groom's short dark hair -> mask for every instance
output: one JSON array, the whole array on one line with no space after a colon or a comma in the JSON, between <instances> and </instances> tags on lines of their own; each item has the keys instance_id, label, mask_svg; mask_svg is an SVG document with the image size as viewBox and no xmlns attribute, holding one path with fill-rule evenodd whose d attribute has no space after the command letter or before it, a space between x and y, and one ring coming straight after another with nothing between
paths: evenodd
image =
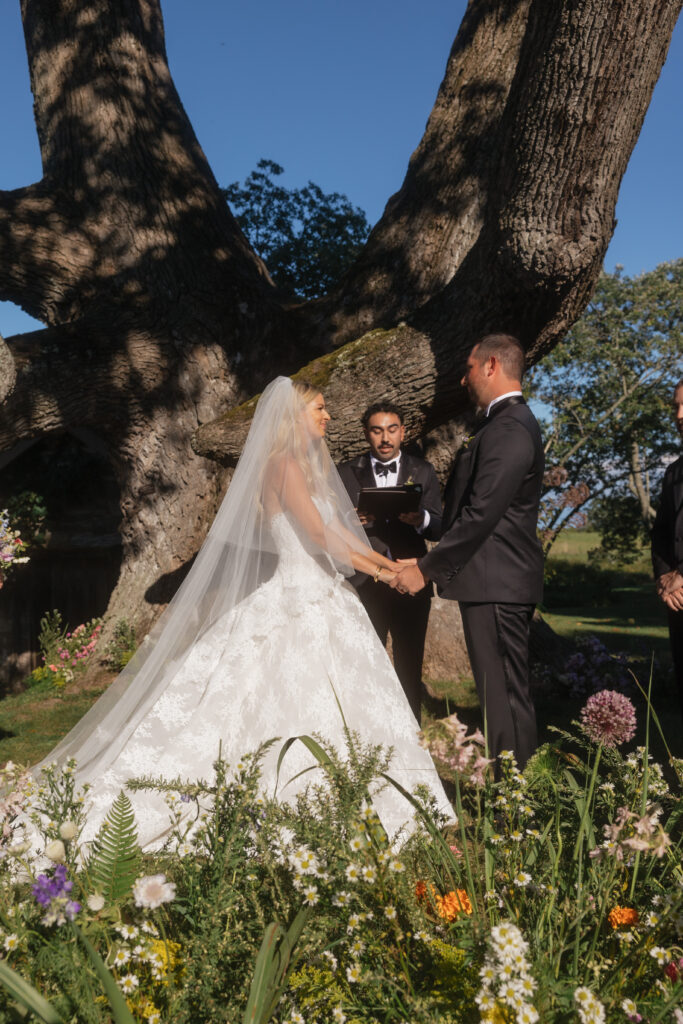
<instances>
[{"instance_id":1,"label":"groom's short dark hair","mask_svg":"<svg viewBox=\"0 0 683 1024\"><path fill-rule=\"evenodd\" d=\"M517 381L522 381L525 368L525 353L521 342L514 336L502 333L494 333L482 337L476 341L473 347L477 347L476 360L480 363L495 356L505 372L506 376Z\"/></svg>"},{"instance_id":2,"label":"groom's short dark hair","mask_svg":"<svg viewBox=\"0 0 683 1024\"><path fill-rule=\"evenodd\" d=\"M372 404L366 409L361 418L361 422L364 429L367 429L370 418L374 415L380 413L385 413L392 414L397 416L401 425L404 425L404 414L402 409L390 401L379 401Z\"/></svg>"}]
</instances>

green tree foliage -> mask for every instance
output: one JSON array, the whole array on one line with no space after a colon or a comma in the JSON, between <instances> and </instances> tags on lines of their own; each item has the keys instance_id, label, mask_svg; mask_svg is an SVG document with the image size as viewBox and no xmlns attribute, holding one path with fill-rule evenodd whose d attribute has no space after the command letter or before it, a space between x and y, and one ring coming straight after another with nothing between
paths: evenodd
<instances>
[{"instance_id":1,"label":"green tree foliage","mask_svg":"<svg viewBox=\"0 0 683 1024\"><path fill-rule=\"evenodd\" d=\"M636 277L626 277L618 266L614 274L603 274L584 314L560 345L535 368L530 377L530 394L548 407L548 415L541 418L546 444L547 471L541 525L546 552L565 525L579 525L587 514L600 533L602 553L614 553L627 560L636 555L653 519L663 469L679 450L670 411L673 386L683 373L683 260L678 260Z\"/></svg>"},{"instance_id":2,"label":"green tree foliage","mask_svg":"<svg viewBox=\"0 0 683 1024\"><path fill-rule=\"evenodd\" d=\"M316 298L332 289L357 257L369 234L369 226L363 210L353 206L345 195L338 193L324 193L319 186L310 181L304 188L287 189L274 180L283 174L283 168L272 160L261 159L242 185L236 182L229 185L223 192L237 220L253 248L267 265L273 279L283 290L304 299Z\"/></svg>"}]
</instances>

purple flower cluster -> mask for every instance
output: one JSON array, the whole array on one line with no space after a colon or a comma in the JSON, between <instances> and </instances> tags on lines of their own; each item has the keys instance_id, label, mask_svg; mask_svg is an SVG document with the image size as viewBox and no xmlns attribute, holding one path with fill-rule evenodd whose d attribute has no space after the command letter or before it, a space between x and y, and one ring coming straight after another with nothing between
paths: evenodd
<instances>
[{"instance_id":1,"label":"purple flower cluster","mask_svg":"<svg viewBox=\"0 0 683 1024\"><path fill-rule=\"evenodd\" d=\"M581 712L581 724L585 733L593 742L602 744L607 747L614 747L629 741L636 733L636 715L634 705L627 697L613 690L602 690L589 698Z\"/></svg>"},{"instance_id":2,"label":"purple flower cluster","mask_svg":"<svg viewBox=\"0 0 683 1024\"><path fill-rule=\"evenodd\" d=\"M52 876L45 874L39 875L32 888L33 894L38 904L45 908L46 912L41 922L48 926L54 924L60 925L72 920L81 909L80 904L67 898L73 887L73 883L67 879L67 870L64 864L60 864L55 867Z\"/></svg>"}]
</instances>

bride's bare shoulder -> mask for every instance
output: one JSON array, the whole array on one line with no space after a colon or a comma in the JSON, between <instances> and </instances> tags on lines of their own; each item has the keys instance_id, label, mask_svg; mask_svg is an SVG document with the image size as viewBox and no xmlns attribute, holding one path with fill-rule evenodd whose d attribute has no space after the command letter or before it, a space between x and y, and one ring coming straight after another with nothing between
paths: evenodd
<instances>
[{"instance_id":1,"label":"bride's bare shoulder","mask_svg":"<svg viewBox=\"0 0 683 1024\"><path fill-rule=\"evenodd\" d=\"M290 453L277 453L270 457L267 464L265 474L265 482L271 486L277 486L283 484L287 479L293 477L304 474L297 460Z\"/></svg>"},{"instance_id":2,"label":"bride's bare shoulder","mask_svg":"<svg viewBox=\"0 0 683 1024\"><path fill-rule=\"evenodd\" d=\"M304 479L303 471L295 458L286 452L280 452L275 455L271 455L267 462L263 476L263 484L265 489L271 489L280 494L294 483Z\"/></svg>"}]
</instances>

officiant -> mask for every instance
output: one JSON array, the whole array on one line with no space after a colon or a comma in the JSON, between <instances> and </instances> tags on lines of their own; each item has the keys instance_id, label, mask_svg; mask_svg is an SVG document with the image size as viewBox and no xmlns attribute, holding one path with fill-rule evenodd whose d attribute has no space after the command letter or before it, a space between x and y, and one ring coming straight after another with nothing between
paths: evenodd
<instances>
[{"instance_id":1,"label":"officiant","mask_svg":"<svg viewBox=\"0 0 683 1024\"><path fill-rule=\"evenodd\" d=\"M440 536L442 509L439 484L433 466L427 461L402 449L405 433L403 411L391 402L377 402L366 410L361 420L369 450L358 457L339 464L338 471L354 505L358 509L361 490L369 488L416 487L421 490L416 510L392 515L387 518L360 511L359 515L373 549L393 559L420 557L427 552L425 540L438 540ZM412 600L390 588L376 585L371 577L359 573L351 579L383 645L391 635L394 667L418 723L421 715L422 662L433 588L430 582Z\"/></svg>"}]
</instances>

